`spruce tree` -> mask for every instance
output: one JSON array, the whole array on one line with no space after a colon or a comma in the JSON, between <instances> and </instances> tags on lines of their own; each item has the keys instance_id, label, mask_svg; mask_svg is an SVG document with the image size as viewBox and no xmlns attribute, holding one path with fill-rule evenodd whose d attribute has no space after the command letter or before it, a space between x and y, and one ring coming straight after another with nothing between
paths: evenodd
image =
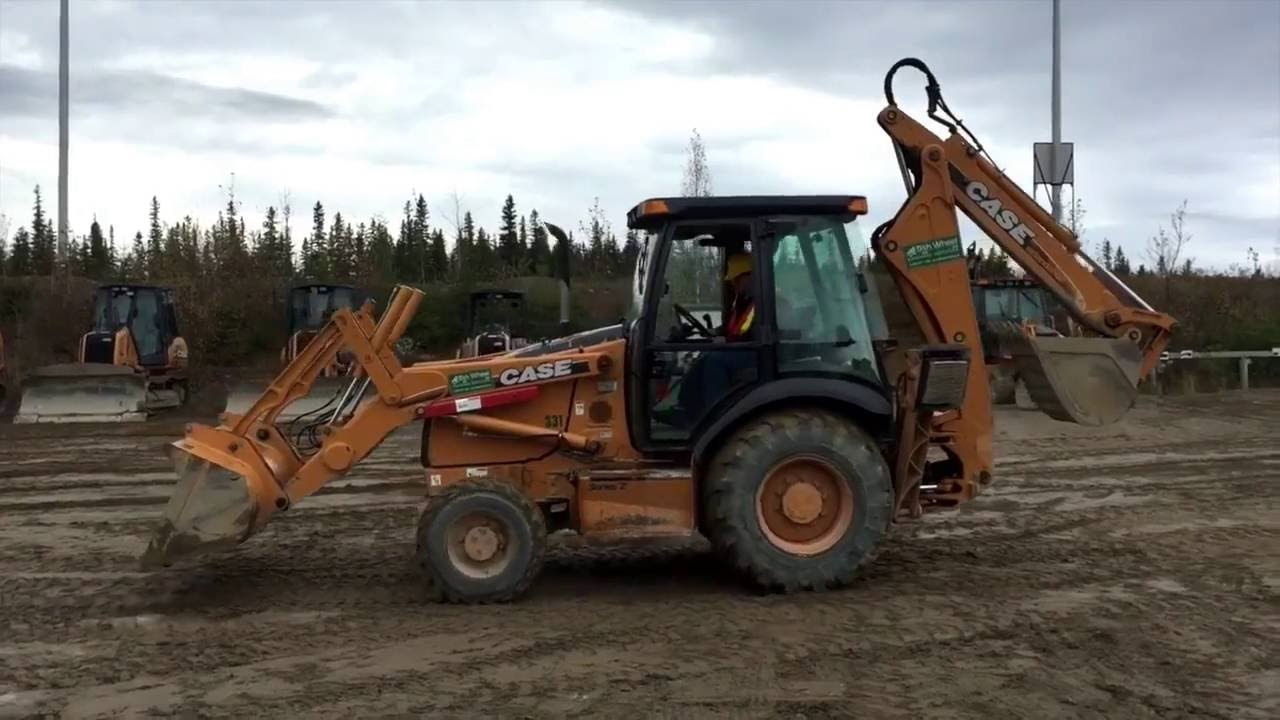
<instances>
[{"instance_id":1,"label":"spruce tree","mask_svg":"<svg viewBox=\"0 0 1280 720\"><path fill-rule=\"evenodd\" d=\"M424 283L430 278L435 276L436 270L429 266L428 248L429 238L429 211L423 195L419 194L415 202L410 237L410 254L407 260L413 273L413 279L419 283Z\"/></svg>"},{"instance_id":2,"label":"spruce tree","mask_svg":"<svg viewBox=\"0 0 1280 720\"><path fill-rule=\"evenodd\" d=\"M47 275L53 272L56 256L56 242L52 226L44 212L40 189L37 184L34 191L35 197L33 212L33 224L31 240L31 253L32 273L39 275Z\"/></svg>"},{"instance_id":3,"label":"spruce tree","mask_svg":"<svg viewBox=\"0 0 1280 720\"><path fill-rule=\"evenodd\" d=\"M1101 259L1103 267L1108 270L1114 270L1113 248L1108 238L1104 238L1101 251Z\"/></svg>"},{"instance_id":4,"label":"spruce tree","mask_svg":"<svg viewBox=\"0 0 1280 720\"><path fill-rule=\"evenodd\" d=\"M431 234L429 253L429 264L435 271L434 280L444 280L448 274L449 260L443 231L437 228Z\"/></svg>"},{"instance_id":5,"label":"spruce tree","mask_svg":"<svg viewBox=\"0 0 1280 720\"><path fill-rule=\"evenodd\" d=\"M629 228L625 236L625 241L622 250L622 255L620 263L621 267L621 271L624 276L628 276L632 274L640 251L638 231Z\"/></svg>"},{"instance_id":6,"label":"spruce tree","mask_svg":"<svg viewBox=\"0 0 1280 720\"><path fill-rule=\"evenodd\" d=\"M551 260L551 253L547 231L540 219L538 212L535 208L530 213L529 217L530 227L530 238L528 254L528 267L533 274L541 274L554 275Z\"/></svg>"},{"instance_id":7,"label":"spruce tree","mask_svg":"<svg viewBox=\"0 0 1280 720\"><path fill-rule=\"evenodd\" d=\"M32 242L31 237L25 227L19 227L14 236L8 260L8 274L12 276L24 276L32 274Z\"/></svg>"},{"instance_id":8,"label":"spruce tree","mask_svg":"<svg viewBox=\"0 0 1280 720\"><path fill-rule=\"evenodd\" d=\"M152 276L157 276L168 270L166 260L163 254L163 244L164 238L160 218L160 211L157 197L153 196L150 207L149 218L150 223L147 246L148 264L148 273Z\"/></svg>"},{"instance_id":9,"label":"spruce tree","mask_svg":"<svg viewBox=\"0 0 1280 720\"><path fill-rule=\"evenodd\" d=\"M518 269L522 263L524 253L520 243L516 210L513 196L508 193L502 209L500 227L497 239L497 253L500 266L505 269Z\"/></svg>"},{"instance_id":10,"label":"spruce tree","mask_svg":"<svg viewBox=\"0 0 1280 720\"><path fill-rule=\"evenodd\" d=\"M371 221L369 237L367 244L368 248L370 275L373 284L381 286L393 283L397 279L396 274L394 249L389 231L385 224L375 219Z\"/></svg>"},{"instance_id":11,"label":"spruce tree","mask_svg":"<svg viewBox=\"0 0 1280 720\"><path fill-rule=\"evenodd\" d=\"M323 276L327 274L325 263L327 252L325 213L322 203L317 201L313 208L313 227L309 236L303 239L303 274L309 279L316 281L323 281Z\"/></svg>"},{"instance_id":12,"label":"spruce tree","mask_svg":"<svg viewBox=\"0 0 1280 720\"><path fill-rule=\"evenodd\" d=\"M1117 246L1113 263L1113 272L1117 275L1128 275L1132 273L1132 269L1129 260L1125 254L1122 246Z\"/></svg>"},{"instance_id":13,"label":"spruce tree","mask_svg":"<svg viewBox=\"0 0 1280 720\"><path fill-rule=\"evenodd\" d=\"M403 207L403 216L401 220L399 232L394 247L394 262L396 279L403 282L412 282L415 276L412 252L414 223L412 213L412 205L410 201L406 201Z\"/></svg>"},{"instance_id":14,"label":"spruce tree","mask_svg":"<svg viewBox=\"0 0 1280 720\"><path fill-rule=\"evenodd\" d=\"M85 274L94 279L105 280L111 276L111 260L109 251L99 223L95 217L91 225L88 241L88 258Z\"/></svg>"}]
</instances>

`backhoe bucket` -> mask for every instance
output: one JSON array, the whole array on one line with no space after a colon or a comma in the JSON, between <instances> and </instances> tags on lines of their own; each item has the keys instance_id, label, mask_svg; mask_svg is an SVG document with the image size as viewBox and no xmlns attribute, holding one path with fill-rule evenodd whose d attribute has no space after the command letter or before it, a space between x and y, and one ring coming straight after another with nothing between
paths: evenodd
<instances>
[{"instance_id":1,"label":"backhoe bucket","mask_svg":"<svg viewBox=\"0 0 1280 720\"><path fill-rule=\"evenodd\" d=\"M14 423L136 422L147 419L147 385L145 376L128 367L97 363L70 363L37 369L24 378L21 404L14 419Z\"/></svg>"},{"instance_id":2,"label":"backhoe bucket","mask_svg":"<svg viewBox=\"0 0 1280 720\"><path fill-rule=\"evenodd\" d=\"M350 382L350 378L344 377L316 378L307 395L298 399L283 409L277 417L277 422L289 422L303 416L319 420L324 417L334 409L342 392ZM228 394L225 411L242 416L262 396L269 385L269 381L265 380L259 383L242 382L236 385Z\"/></svg>"},{"instance_id":3,"label":"backhoe bucket","mask_svg":"<svg viewBox=\"0 0 1280 720\"><path fill-rule=\"evenodd\" d=\"M164 516L155 530L141 559L142 568L149 570L168 566L180 558L229 549L248 539L269 513L260 512L259 503L248 478L234 470L195 454L177 442L173 454L178 481L166 507Z\"/></svg>"},{"instance_id":4,"label":"backhoe bucket","mask_svg":"<svg viewBox=\"0 0 1280 720\"><path fill-rule=\"evenodd\" d=\"M1041 336L1031 337L1019 332L1008 344L1030 397L1041 410L1056 420L1090 426L1108 425L1122 418L1136 401L1142 354L1135 344L1125 339Z\"/></svg>"}]
</instances>

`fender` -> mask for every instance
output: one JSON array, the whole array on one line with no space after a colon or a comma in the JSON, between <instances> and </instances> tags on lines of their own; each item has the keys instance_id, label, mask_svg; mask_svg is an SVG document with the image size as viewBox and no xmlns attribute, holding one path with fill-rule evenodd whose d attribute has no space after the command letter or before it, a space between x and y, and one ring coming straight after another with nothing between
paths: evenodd
<instances>
[{"instance_id":1,"label":"fender","mask_svg":"<svg viewBox=\"0 0 1280 720\"><path fill-rule=\"evenodd\" d=\"M893 416L893 404L886 389L867 383L844 378L803 377L799 378L784 378L751 388L746 394L730 402L727 412L715 414L722 404L709 414L716 419L699 433L692 452L692 460L695 467L700 467L709 451L718 445L718 441L742 422L773 407L796 404L815 405L829 408L856 421L874 437L879 437L890 427Z\"/></svg>"}]
</instances>

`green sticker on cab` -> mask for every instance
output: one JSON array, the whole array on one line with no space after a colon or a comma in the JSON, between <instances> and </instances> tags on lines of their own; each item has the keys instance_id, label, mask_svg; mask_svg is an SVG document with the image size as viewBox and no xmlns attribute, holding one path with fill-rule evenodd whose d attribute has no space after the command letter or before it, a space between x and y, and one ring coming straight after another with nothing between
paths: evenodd
<instances>
[{"instance_id":1,"label":"green sticker on cab","mask_svg":"<svg viewBox=\"0 0 1280 720\"><path fill-rule=\"evenodd\" d=\"M937 239L910 246L904 249L904 255L907 267L911 269L938 264L962 258L963 251L959 235L950 237Z\"/></svg>"},{"instance_id":2,"label":"green sticker on cab","mask_svg":"<svg viewBox=\"0 0 1280 720\"><path fill-rule=\"evenodd\" d=\"M457 395L491 389L495 386L494 378L489 370L476 370L449 376L450 395Z\"/></svg>"}]
</instances>

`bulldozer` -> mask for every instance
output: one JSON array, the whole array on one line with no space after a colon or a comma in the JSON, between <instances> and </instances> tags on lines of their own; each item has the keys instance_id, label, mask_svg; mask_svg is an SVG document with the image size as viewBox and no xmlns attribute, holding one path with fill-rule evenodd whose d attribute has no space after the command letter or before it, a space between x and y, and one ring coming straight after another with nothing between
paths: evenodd
<instances>
[{"instance_id":1,"label":"bulldozer","mask_svg":"<svg viewBox=\"0 0 1280 720\"><path fill-rule=\"evenodd\" d=\"M351 309L358 308L370 297L366 291L350 285L323 283L298 284L290 289L285 320L287 339L280 352L280 367L286 367L313 340L335 311L344 308ZM290 423L314 415L333 404L354 367L349 356L336 352L326 360L309 394L296 400L281 412L277 420ZM224 411L236 414L243 413L261 394L269 378L257 381L242 381L236 384L228 394Z\"/></svg>"},{"instance_id":2,"label":"bulldozer","mask_svg":"<svg viewBox=\"0 0 1280 720\"><path fill-rule=\"evenodd\" d=\"M183 406L187 398L188 348L178 329L172 289L147 285L116 284L99 286L94 296L92 329L80 338L76 361L37 368L23 377L21 402L14 423L129 422L145 421L155 411Z\"/></svg>"},{"instance_id":3,"label":"bulldozer","mask_svg":"<svg viewBox=\"0 0 1280 720\"><path fill-rule=\"evenodd\" d=\"M466 337L456 354L456 358L469 358L508 351L526 346L529 340L512 330L519 326L519 321L525 310L525 296L523 292L505 289L481 289L470 292L467 312Z\"/></svg>"},{"instance_id":4,"label":"bulldozer","mask_svg":"<svg viewBox=\"0 0 1280 720\"><path fill-rule=\"evenodd\" d=\"M524 292L508 289L479 289L469 293L466 317L466 337L454 356L457 360L513 350L529 345L529 338L514 330L526 312ZM568 247L569 241L567 234L557 225L543 221L543 226L558 243L553 264L560 291L560 310L559 325L562 333L568 329L570 308Z\"/></svg>"},{"instance_id":5,"label":"bulldozer","mask_svg":"<svg viewBox=\"0 0 1280 720\"><path fill-rule=\"evenodd\" d=\"M1137 382L1155 367L1175 325L1084 254L1076 238L1000 171L945 104L935 78L923 62L909 57L890 68L879 122L897 152L909 195L894 215L867 234L868 200L859 195L656 197L635 204L626 219L642 242L630 288L634 304L622 322L493 355L402 365L392 349L423 299L415 288L397 287L376 319L371 305L339 311L248 410L215 426L194 424L172 446L179 476L169 503L140 559L144 568L161 569L190 556L234 548L280 513L296 512L307 497L360 465L389 434L408 425L420 426L425 501L416 528L416 559L432 599L461 603L511 602L525 595L542 569L550 533L565 531L596 539L688 538L700 534L751 585L774 592L846 587L870 561L894 524L971 500L994 482L992 406L956 212L963 212L1065 307L1089 332L1081 337L1022 336L1011 354L1021 364L1037 406L1056 420L1091 425L1112 424L1135 403ZM282 407L308 389L330 355L349 351L359 365L340 403L305 444L282 435L273 422ZM924 340L906 346L888 334L871 263L882 263ZM893 77L904 66L925 73L930 117L951 130L945 140L906 113L893 99ZM689 307L720 297L730 332L708 326ZM661 406L674 391L678 413Z\"/></svg>"}]
</instances>

